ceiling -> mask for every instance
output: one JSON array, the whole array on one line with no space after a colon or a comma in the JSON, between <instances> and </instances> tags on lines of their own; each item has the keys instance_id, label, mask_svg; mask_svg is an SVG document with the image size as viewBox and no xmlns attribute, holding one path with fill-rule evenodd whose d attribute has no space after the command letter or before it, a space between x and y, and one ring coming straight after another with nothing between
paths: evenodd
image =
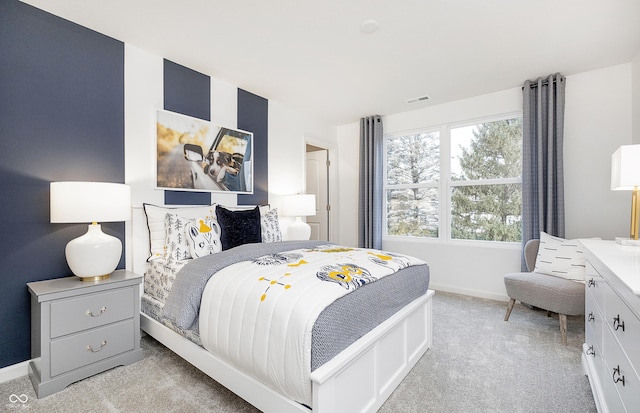
<instances>
[{"instance_id":1,"label":"ceiling","mask_svg":"<svg viewBox=\"0 0 640 413\"><path fill-rule=\"evenodd\" d=\"M640 52L640 0L256 0L23 0L27 3L163 57L335 125L355 122L361 117L375 114L387 115L516 87L526 80L558 72L568 75L632 61ZM377 20L379 29L371 33L362 33L360 25L370 19ZM409 105L405 100L428 95L430 100Z\"/></svg>"}]
</instances>

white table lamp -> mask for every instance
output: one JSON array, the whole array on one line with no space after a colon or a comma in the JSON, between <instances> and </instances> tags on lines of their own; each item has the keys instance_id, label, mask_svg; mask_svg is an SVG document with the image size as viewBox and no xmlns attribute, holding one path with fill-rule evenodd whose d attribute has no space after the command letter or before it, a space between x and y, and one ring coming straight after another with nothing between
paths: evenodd
<instances>
[{"instance_id":1,"label":"white table lamp","mask_svg":"<svg viewBox=\"0 0 640 413\"><path fill-rule=\"evenodd\" d=\"M287 216L295 217L295 221L289 225L287 232L289 240L309 240L311 233L311 227L305 222L301 220L301 216L312 216L316 214L316 203L314 194L298 194L294 195L288 195L283 197L282 215Z\"/></svg>"},{"instance_id":2,"label":"white table lamp","mask_svg":"<svg viewBox=\"0 0 640 413\"><path fill-rule=\"evenodd\" d=\"M640 241L638 241L638 225L640 217L640 210L638 185L640 185L640 144L636 145L624 145L619 147L612 156L611 185L612 190L632 190L631 214L630 231L630 239L626 240L622 239L617 239L621 244L640 245Z\"/></svg>"},{"instance_id":3,"label":"white table lamp","mask_svg":"<svg viewBox=\"0 0 640 413\"><path fill-rule=\"evenodd\" d=\"M87 233L70 241L66 246L65 251L67 262L72 272L84 281L93 281L108 278L112 272L116 269L122 254L122 242L117 238L102 232L100 222L113 222L129 220L131 216L131 191L128 185L116 183L92 182L51 182L50 187L50 223L76 223L89 222Z\"/></svg>"}]
</instances>

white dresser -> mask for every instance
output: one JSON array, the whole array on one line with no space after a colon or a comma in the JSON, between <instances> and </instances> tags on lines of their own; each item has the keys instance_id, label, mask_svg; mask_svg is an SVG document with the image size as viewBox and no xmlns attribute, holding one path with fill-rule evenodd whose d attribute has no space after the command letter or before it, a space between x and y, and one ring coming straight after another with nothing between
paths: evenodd
<instances>
[{"instance_id":1,"label":"white dresser","mask_svg":"<svg viewBox=\"0 0 640 413\"><path fill-rule=\"evenodd\" d=\"M582 361L585 372L589 378L596 405L599 412L640 412L640 247L622 246L612 241L592 240L580 240L584 247L587 260L587 266L585 282L585 343L583 347Z\"/></svg>"}]
</instances>

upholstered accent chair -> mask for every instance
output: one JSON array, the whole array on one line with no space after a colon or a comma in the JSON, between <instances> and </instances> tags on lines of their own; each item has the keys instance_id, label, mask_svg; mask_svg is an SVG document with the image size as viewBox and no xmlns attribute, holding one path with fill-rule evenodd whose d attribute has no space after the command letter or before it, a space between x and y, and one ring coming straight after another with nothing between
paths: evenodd
<instances>
[{"instance_id":1,"label":"upholstered accent chair","mask_svg":"<svg viewBox=\"0 0 640 413\"><path fill-rule=\"evenodd\" d=\"M584 314L585 300L585 288L584 284L555 276L534 272L536 259L538 254L539 240L534 239L527 242L524 249L525 261L529 272L513 273L505 275L504 280L507 293L510 298L504 320L508 321L516 300L521 302L547 311L547 317L556 312L559 317L562 344L567 345L567 315L579 315Z\"/></svg>"}]
</instances>

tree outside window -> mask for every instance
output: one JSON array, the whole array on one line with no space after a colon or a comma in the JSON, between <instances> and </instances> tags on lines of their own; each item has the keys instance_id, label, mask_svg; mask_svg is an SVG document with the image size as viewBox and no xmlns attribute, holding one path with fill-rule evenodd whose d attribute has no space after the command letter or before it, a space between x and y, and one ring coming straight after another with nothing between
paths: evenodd
<instances>
[{"instance_id":1,"label":"tree outside window","mask_svg":"<svg viewBox=\"0 0 640 413\"><path fill-rule=\"evenodd\" d=\"M440 175L439 154L439 132L426 132L416 134L387 138L386 143L386 178L387 234L397 236L438 237L439 225L438 183Z\"/></svg>"},{"instance_id":2,"label":"tree outside window","mask_svg":"<svg viewBox=\"0 0 640 413\"><path fill-rule=\"evenodd\" d=\"M454 239L512 242L521 241L521 208L522 118L513 118L448 129L445 125L438 131L430 131L387 137L385 141L386 170L385 177L387 235L433 238L444 237ZM449 145L451 158L442 166L440 156L441 144ZM449 222L451 227L441 231L440 222ZM439 193L449 193L451 198L441 201ZM448 212L449 217L440 216Z\"/></svg>"},{"instance_id":3,"label":"tree outside window","mask_svg":"<svg viewBox=\"0 0 640 413\"><path fill-rule=\"evenodd\" d=\"M451 129L452 152L457 154L451 161L451 238L509 242L521 241L521 211L522 199L521 182L522 160L522 118L517 118L478 124L470 127Z\"/></svg>"}]
</instances>

